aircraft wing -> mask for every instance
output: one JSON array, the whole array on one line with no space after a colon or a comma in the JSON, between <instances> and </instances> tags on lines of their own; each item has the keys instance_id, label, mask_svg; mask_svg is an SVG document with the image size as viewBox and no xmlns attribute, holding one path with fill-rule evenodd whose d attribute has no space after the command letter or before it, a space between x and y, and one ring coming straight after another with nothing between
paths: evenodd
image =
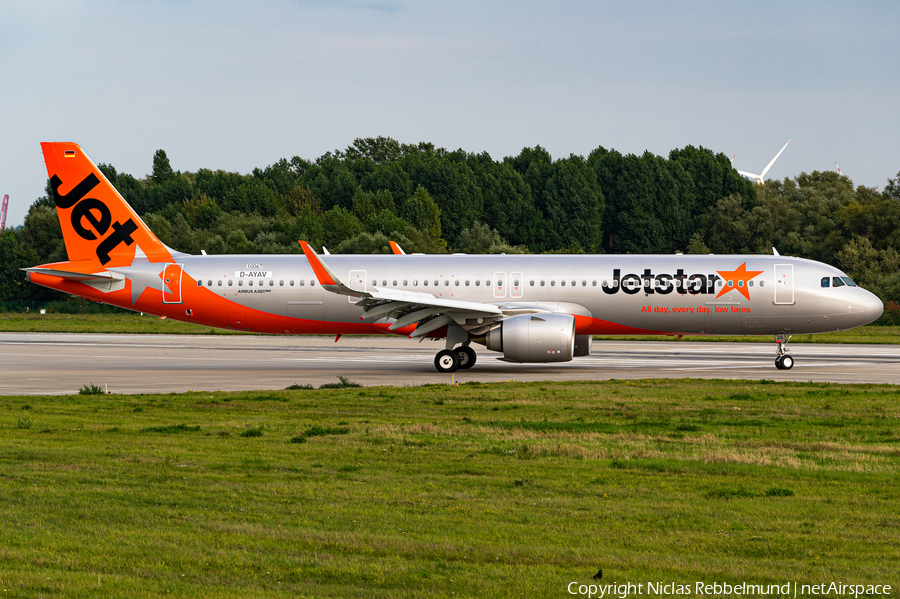
<instances>
[{"instance_id":1,"label":"aircraft wing","mask_svg":"<svg viewBox=\"0 0 900 599\"><path fill-rule=\"evenodd\" d=\"M392 318L396 320L387 328L392 331L417 323L416 330L409 336L420 337L442 326L455 324L472 333L478 334L491 328L495 321L512 314L544 312L546 310L528 309L504 310L495 305L436 297L432 294L374 287L368 291L355 290L344 285L305 240L299 242L320 284L326 290L338 294L359 298L357 304L366 311L360 319L373 322L381 318Z\"/></svg>"}]
</instances>

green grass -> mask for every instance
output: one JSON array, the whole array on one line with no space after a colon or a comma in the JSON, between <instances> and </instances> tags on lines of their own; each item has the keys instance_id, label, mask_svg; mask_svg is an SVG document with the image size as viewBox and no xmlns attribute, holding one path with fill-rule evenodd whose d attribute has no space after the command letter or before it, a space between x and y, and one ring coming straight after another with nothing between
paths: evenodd
<instances>
[{"instance_id":1,"label":"green grass","mask_svg":"<svg viewBox=\"0 0 900 599\"><path fill-rule=\"evenodd\" d=\"M479 384L128 396L6 397L0 406L0 585L10 596L197 597L564 597L569 581L586 582L602 566L605 582L694 581L769 583L838 581L897 585L900 556L900 388L885 386L726 381L640 380L576 383Z\"/></svg>"},{"instance_id":2,"label":"green grass","mask_svg":"<svg viewBox=\"0 0 900 599\"><path fill-rule=\"evenodd\" d=\"M73 333L157 334L197 334L242 335L249 334L244 332L218 329L167 319L163 319L147 314L142 316L138 313L100 314L41 314L0 313L0 332L50 332Z\"/></svg>"},{"instance_id":3,"label":"green grass","mask_svg":"<svg viewBox=\"0 0 900 599\"><path fill-rule=\"evenodd\" d=\"M167 319L161 320L155 316L134 314L41 314L0 313L0 332L59 332L72 333L195 334L246 335L251 333L218 329ZM864 344L900 344L900 326L876 326L872 325L847 331L812 335L795 335L790 343L841 343ZM772 343L773 336L698 336L678 338L667 336L595 336L595 340L716 342L714 341Z\"/></svg>"}]
</instances>

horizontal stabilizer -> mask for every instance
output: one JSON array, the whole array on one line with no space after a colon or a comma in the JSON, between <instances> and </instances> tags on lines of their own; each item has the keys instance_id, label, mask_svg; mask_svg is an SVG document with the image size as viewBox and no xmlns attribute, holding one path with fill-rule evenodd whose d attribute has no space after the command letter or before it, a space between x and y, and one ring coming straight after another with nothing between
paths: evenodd
<instances>
[{"instance_id":1,"label":"horizontal stabilizer","mask_svg":"<svg viewBox=\"0 0 900 599\"><path fill-rule=\"evenodd\" d=\"M39 267L33 267L20 269L26 272L60 277L69 280L83 282L99 282L120 281L125 280L123 276L111 273L106 271L95 273L85 273L52 269Z\"/></svg>"}]
</instances>

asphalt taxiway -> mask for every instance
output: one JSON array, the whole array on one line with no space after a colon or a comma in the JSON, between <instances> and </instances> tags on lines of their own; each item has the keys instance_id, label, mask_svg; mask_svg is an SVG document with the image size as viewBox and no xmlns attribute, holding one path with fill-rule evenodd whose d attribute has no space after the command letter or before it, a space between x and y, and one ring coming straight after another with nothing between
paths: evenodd
<instances>
[{"instance_id":1,"label":"asphalt taxiway","mask_svg":"<svg viewBox=\"0 0 900 599\"><path fill-rule=\"evenodd\" d=\"M606 341L594 343L592 355L557 364L512 364L495 359L500 355L475 345L479 360L472 369L449 375L437 374L432 361L444 344L389 337L343 337L336 343L333 337L307 337L0 333L0 394L70 394L88 383L107 386L110 392L125 393L173 392L192 390L230 390L281 389L295 383L316 385L336 381L339 375L365 385L418 385L426 383L478 381L594 380L648 378L719 378L900 384L900 345L793 344L790 351L797 363L789 372L774 368L774 344L667 341L653 342Z\"/></svg>"}]
</instances>

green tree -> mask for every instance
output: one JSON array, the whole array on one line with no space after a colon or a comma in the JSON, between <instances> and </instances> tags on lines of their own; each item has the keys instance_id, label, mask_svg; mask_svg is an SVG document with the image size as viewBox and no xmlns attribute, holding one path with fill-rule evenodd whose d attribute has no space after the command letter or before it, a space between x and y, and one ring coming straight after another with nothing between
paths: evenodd
<instances>
[{"instance_id":1,"label":"green tree","mask_svg":"<svg viewBox=\"0 0 900 599\"><path fill-rule=\"evenodd\" d=\"M25 288L24 273L18 269L27 265L21 263L22 253L14 230L7 229L0 232L0 301L11 301L24 299L27 294ZM32 263L26 266L33 266Z\"/></svg>"},{"instance_id":2,"label":"green tree","mask_svg":"<svg viewBox=\"0 0 900 599\"><path fill-rule=\"evenodd\" d=\"M355 236L345 240L337 246L335 253L344 254L391 254L392 250L390 247L388 238L380 232L373 234L367 232L363 232Z\"/></svg>"},{"instance_id":3,"label":"green tree","mask_svg":"<svg viewBox=\"0 0 900 599\"><path fill-rule=\"evenodd\" d=\"M558 248L576 242L588 251L598 251L601 244L604 198L594 172L581 157L573 155L568 158L557 160L553 165L550 178L546 183L539 206L561 242Z\"/></svg>"},{"instance_id":4,"label":"green tree","mask_svg":"<svg viewBox=\"0 0 900 599\"><path fill-rule=\"evenodd\" d=\"M845 271L858 284L878 295L883 302L894 301L900 301L900 252L892 248L880 250L874 247L871 241L866 237L855 236L837 252L838 262Z\"/></svg>"},{"instance_id":5,"label":"green tree","mask_svg":"<svg viewBox=\"0 0 900 599\"><path fill-rule=\"evenodd\" d=\"M327 246L337 247L343 241L356 236L363 232L364 227L357 217L349 211L339 206L335 206L324 213L322 218L323 226L323 243Z\"/></svg>"},{"instance_id":6,"label":"green tree","mask_svg":"<svg viewBox=\"0 0 900 599\"><path fill-rule=\"evenodd\" d=\"M292 216L297 216L302 211L303 207L309 207L314 213L320 213L320 204L314 193L307 187L296 185L288 192L285 198L287 213Z\"/></svg>"},{"instance_id":7,"label":"green tree","mask_svg":"<svg viewBox=\"0 0 900 599\"><path fill-rule=\"evenodd\" d=\"M461 230L481 218L483 207L481 192L476 183L474 175L467 163L451 160L443 152L427 152L404 156L402 163L413 185L424 188L440 209L441 231L448 240L454 240Z\"/></svg>"},{"instance_id":8,"label":"green tree","mask_svg":"<svg viewBox=\"0 0 900 599\"><path fill-rule=\"evenodd\" d=\"M441 236L442 227L441 210L424 187L420 185L412 196L402 205L400 214L407 221L432 240L438 240Z\"/></svg>"},{"instance_id":9,"label":"green tree","mask_svg":"<svg viewBox=\"0 0 900 599\"><path fill-rule=\"evenodd\" d=\"M502 237L514 244L526 245L530 247L539 247L543 245L545 224L539 210L535 207L530 187L521 173L515 170L510 162L495 163L487 160L482 160L480 169L473 168L483 193L484 203L484 219L490 226L498 231Z\"/></svg>"},{"instance_id":10,"label":"green tree","mask_svg":"<svg viewBox=\"0 0 900 599\"><path fill-rule=\"evenodd\" d=\"M22 240L25 247L33 251L36 262L45 263L57 261L63 261L68 259L56 209L44 204L31 208L25 218L22 233Z\"/></svg>"},{"instance_id":11,"label":"green tree","mask_svg":"<svg viewBox=\"0 0 900 599\"><path fill-rule=\"evenodd\" d=\"M486 223L476 223L471 227L464 229L459 236L457 247L458 251L469 254L523 254L529 251L523 246L511 246L497 231L490 228Z\"/></svg>"},{"instance_id":12,"label":"green tree","mask_svg":"<svg viewBox=\"0 0 900 599\"><path fill-rule=\"evenodd\" d=\"M150 178L155 184L160 185L172 179L175 175L165 151L160 148L154 153L152 171Z\"/></svg>"}]
</instances>

